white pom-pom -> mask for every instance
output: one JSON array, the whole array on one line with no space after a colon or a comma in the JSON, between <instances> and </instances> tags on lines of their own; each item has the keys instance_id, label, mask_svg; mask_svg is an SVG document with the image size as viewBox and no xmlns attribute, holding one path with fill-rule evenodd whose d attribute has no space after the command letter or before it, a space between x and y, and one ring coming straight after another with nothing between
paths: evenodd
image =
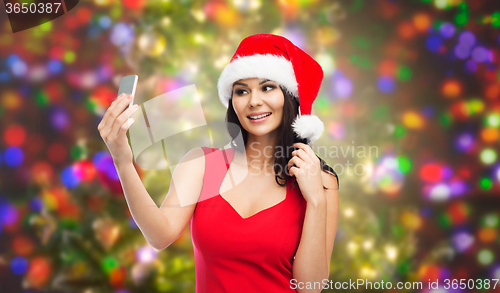
<instances>
[{"instance_id":1,"label":"white pom-pom","mask_svg":"<svg viewBox=\"0 0 500 293\"><path fill-rule=\"evenodd\" d=\"M314 115L302 115L297 117L292 124L292 127L294 131L300 138L304 138L308 139L308 142L312 142L316 140L320 137L324 130L324 125L322 121L318 117Z\"/></svg>"}]
</instances>

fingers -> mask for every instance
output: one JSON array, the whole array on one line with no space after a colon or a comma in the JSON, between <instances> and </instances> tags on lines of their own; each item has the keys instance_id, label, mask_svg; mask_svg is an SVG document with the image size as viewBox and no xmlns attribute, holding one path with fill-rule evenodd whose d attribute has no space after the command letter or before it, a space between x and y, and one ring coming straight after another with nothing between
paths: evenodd
<instances>
[{"instance_id":1,"label":"fingers","mask_svg":"<svg viewBox=\"0 0 500 293\"><path fill-rule=\"evenodd\" d=\"M117 137L125 134L134 121L134 119L133 118L129 118L121 125L119 129Z\"/></svg>"},{"instance_id":2,"label":"fingers","mask_svg":"<svg viewBox=\"0 0 500 293\"><path fill-rule=\"evenodd\" d=\"M290 170L293 166L294 165L300 168L303 166L304 166L305 162L300 158L296 156L293 156L289 161L287 165Z\"/></svg>"},{"instance_id":3,"label":"fingers","mask_svg":"<svg viewBox=\"0 0 500 293\"><path fill-rule=\"evenodd\" d=\"M108 126L111 127L113 124L116 117L122 113L124 108L125 108L125 105L130 103L132 96L124 93L120 94L117 99L112 102L110 106L105 113L98 127L99 132L100 131Z\"/></svg>"},{"instance_id":4,"label":"fingers","mask_svg":"<svg viewBox=\"0 0 500 293\"><path fill-rule=\"evenodd\" d=\"M306 144L302 143L295 143L292 145L300 149L301 149L306 152L306 153L312 157L314 157L316 156L310 146Z\"/></svg>"},{"instance_id":5,"label":"fingers","mask_svg":"<svg viewBox=\"0 0 500 293\"><path fill-rule=\"evenodd\" d=\"M294 146L299 148L299 149L292 152L292 155L295 155L294 154L300 157L305 161L309 159L313 161L314 162L319 162L319 159L310 146L302 143L295 143Z\"/></svg>"},{"instance_id":6,"label":"fingers","mask_svg":"<svg viewBox=\"0 0 500 293\"><path fill-rule=\"evenodd\" d=\"M300 158L305 161L309 159L309 155L302 149L297 149L299 150L296 150L291 153L293 155L291 156L296 156Z\"/></svg>"},{"instance_id":7,"label":"fingers","mask_svg":"<svg viewBox=\"0 0 500 293\"><path fill-rule=\"evenodd\" d=\"M136 104L121 113L115 120L110 131L109 135L112 137L118 135L123 126L124 123L129 119L130 115L139 109L138 105ZM128 128L129 127L125 128L128 129Z\"/></svg>"}]
</instances>

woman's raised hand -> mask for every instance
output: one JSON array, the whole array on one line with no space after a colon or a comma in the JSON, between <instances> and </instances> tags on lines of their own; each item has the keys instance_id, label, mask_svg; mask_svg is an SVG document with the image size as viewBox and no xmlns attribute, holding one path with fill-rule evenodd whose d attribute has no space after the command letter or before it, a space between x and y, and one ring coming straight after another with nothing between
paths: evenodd
<instances>
[{"instance_id":1,"label":"woman's raised hand","mask_svg":"<svg viewBox=\"0 0 500 293\"><path fill-rule=\"evenodd\" d=\"M131 103L132 95L122 93L116 100L112 102L98 126L98 129L102 138L106 144L114 161L115 166L125 165L133 162L133 155L127 139L126 133L128 129L133 122L133 118L129 118L131 114L135 112L138 108L138 105L136 104L124 110Z\"/></svg>"}]
</instances>

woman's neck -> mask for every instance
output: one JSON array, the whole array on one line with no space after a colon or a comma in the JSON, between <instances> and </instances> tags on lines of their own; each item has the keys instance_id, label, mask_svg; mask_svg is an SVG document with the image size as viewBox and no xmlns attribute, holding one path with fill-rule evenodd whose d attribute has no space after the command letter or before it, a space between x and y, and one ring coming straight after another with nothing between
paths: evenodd
<instances>
[{"instance_id":1,"label":"woman's neck","mask_svg":"<svg viewBox=\"0 0 500 293\"><path fill-rule=\"evenodd\" d=\"M272 172L274 173L275 151L276 140L275 137L267 136L254 136L249 133L247 139L247 143L245 149L248 165L249 171L253 174L262 174L263 171L267 173Z\"/></svg>"}]
</instances>

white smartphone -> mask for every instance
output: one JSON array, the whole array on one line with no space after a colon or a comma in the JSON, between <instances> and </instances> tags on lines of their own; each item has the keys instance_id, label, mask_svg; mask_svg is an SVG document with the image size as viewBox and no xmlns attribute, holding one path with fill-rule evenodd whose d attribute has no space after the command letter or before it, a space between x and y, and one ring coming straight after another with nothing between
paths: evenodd
<instances>
[{"instance_id":1,"label":"white smartphone","mask_svg":"<svg viewBox=\"0 0 500 293\"><path fill-rule=\"evenodd\" d=\"M138 79L138 75L128 75L130 76L125 76L121 78L118 92L118 96L119 96L123 93L130 94L132 94L133 97L129 105L130 108L133 105L135 94Z\"/></svg>"}]
</instances>

